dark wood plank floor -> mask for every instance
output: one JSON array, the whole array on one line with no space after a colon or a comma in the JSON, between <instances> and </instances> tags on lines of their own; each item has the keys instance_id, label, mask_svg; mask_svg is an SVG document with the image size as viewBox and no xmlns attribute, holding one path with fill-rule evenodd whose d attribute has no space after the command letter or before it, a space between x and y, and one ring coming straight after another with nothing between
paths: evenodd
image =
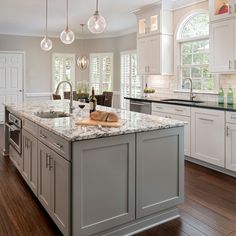
<instances>
[{"instance_id":1,"label":"dark wood plank floor","mask_svg":"<svg viewBox=\"0 0 236 236\"><path fill-rule=\"evenodd\" d=\"M211 235L222 236L220 235L236 236L236 179L214 171L186 162L185 165L185 203L179 206L181 218L177 219L141 233L136 236L170 236L187 235L192 236ZM60 235L59 231L50 218L40 205L38 201L33 195L9 159L4 158L0 154L0 236L41 236Z\"/></svg>"}]
</instances>

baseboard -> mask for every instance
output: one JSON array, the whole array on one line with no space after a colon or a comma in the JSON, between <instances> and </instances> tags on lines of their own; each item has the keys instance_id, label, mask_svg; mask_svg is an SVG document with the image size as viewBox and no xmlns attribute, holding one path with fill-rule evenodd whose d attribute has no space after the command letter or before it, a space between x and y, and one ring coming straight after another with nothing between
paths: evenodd
<instances>
[{"instance_id":1,"label":"baseboard","mask_svg":"<svg viewBox=\"0 0 236 236\"><path fill-rule=\"evenodd\" d=\"M220 172L224 174L229 175L233 177L236 177L236 172L231 171L221 167L213 165L214 164L207 163L203 161L199 160L196 159L188 156L185 156L185 160L186 160L193 163L200 165L213 170Z\"/></svg>"}]
</instances>

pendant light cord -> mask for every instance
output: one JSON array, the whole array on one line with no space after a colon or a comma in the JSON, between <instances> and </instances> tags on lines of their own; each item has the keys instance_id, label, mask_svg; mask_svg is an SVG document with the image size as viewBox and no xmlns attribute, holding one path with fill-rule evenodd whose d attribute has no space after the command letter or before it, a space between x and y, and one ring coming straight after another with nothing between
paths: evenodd
<instances>
[{"instance_id":1,"label":"pendant light cord","mask_svg":"<svg viewBox=\"0 0 236 236\"><path fill-rule=\"evenodd\" d=\"M68 4L68 0L67 0L66 4L67 14L67 18L66 16L67 20L67 30L68 28L68 7L69 9Z\"/></svg>"},{"instance_id":2,"label":"pendant light cord","mask_svg":"<svg viewBox=\"0 0 236 236\"><path fill-rule=\"evenodd\" d=\"M98 0L96 0L96 9L95 14L98 14Z\"/></svg>"},{"instance_id":3,"label":"pendant light cord","mask_svg":"<svg viewBox=\"0 0 236 236\"><path fill-rule=\"evenodd\" d=\"M45 26L46 31L45 34L46 32L46 36L47 38L48 28L48 0L46 0L46 28Z\"/></svg>"}]
</instances>

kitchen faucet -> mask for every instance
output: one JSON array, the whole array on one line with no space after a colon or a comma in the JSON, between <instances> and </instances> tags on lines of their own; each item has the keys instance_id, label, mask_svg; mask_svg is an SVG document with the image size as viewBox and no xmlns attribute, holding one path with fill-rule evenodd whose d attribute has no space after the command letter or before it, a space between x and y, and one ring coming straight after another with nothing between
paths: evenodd
<instances>
[{"instance_id":1,"label":"kitchen faucet","mask_svg":"<svg viewBox=\"0 0 236 236\"><path fill-rule=\"evenodd\" d=\"M190 84L190 100L192 101L195 99L193 98L197 98L196 97L193 92L193 82L191 78L185 78L185 82L187 80L189 80Z\"/></svg>"},{"instance_id":2,"label":"kitchen faucet","mask_svg":"<svg viewBox=\"0 0 236 236\"><path fill-rule=\"evenodd\" d=\"M69 85L70 87L70 102L69 107L70 105L69 112L72 113L74 109L73 104L73 91L71 82L67 81L62 81L60 82L59 82L57 86L56 91L55 93L58 94L59 92L59 88L61 85L61 84L65 83Z\"/></svg>"}]
</instances>

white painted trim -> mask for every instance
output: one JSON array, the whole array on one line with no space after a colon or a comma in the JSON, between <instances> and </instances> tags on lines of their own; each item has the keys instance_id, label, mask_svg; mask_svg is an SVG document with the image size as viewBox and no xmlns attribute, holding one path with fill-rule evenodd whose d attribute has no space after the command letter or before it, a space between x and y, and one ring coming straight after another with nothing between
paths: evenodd
<instances>
[{"instance_id":1,"label":"white painted trim","mask_svg":"<svg viewBox=\"0 0 236 236\"><path fill-rule=\"evenodd\" d=\"M193 5L200 4L200 3L208 1L209 0L194 0L196 1L189 0L192 2L187 3L182 5L181 2L183 1L176 1L176 3L174 5L173 9L174 11L184 8L189 7Z\"/></svg>"},{"instance_id":2,"label":"white painted trim","mask_svg":"<svg viewBox=\"0 0 236 236\"><path fill-rule=\"evenodd\" d=\"M52 96L52 93L48 92L49 93L45 92L42 92L44 93L25 93L25 97L27 98L38 97L48 97Z\"/></svg>"}]
</instances>

